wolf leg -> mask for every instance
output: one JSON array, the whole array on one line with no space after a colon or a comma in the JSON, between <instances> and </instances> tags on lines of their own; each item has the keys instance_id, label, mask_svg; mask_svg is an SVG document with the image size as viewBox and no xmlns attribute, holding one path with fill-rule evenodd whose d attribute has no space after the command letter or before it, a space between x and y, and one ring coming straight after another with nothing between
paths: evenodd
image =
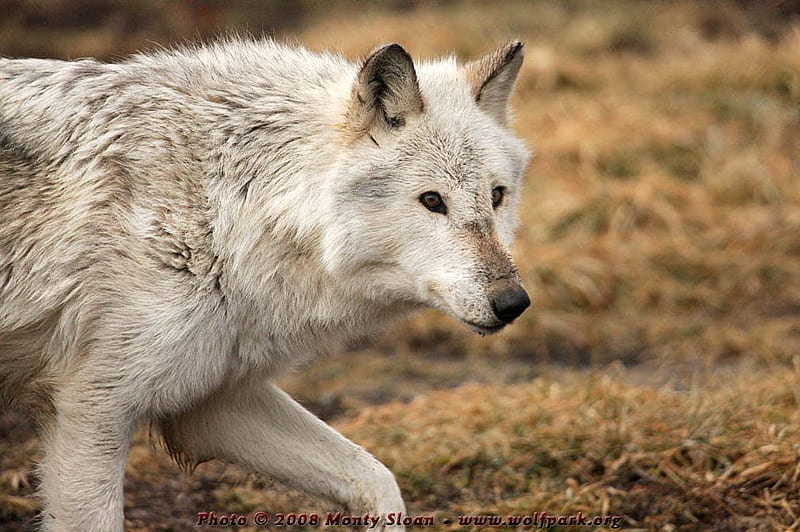
<instances>
[{"instance_id":1,"label":"wolf leg","mask_svg":"<svg viewBox=\"0 0 800 532\"><path fill-rule=\"evenodd\" d=\"M41 494L43 498L42 527L46 532L121 532L123 528L123 481L125 465L134 423L121 410L113 407L114 401L104 393L91 393L83 394L62 390L62 400L56 400L56 414L43 433L45 455L40 467L42 482Z\"/></svg>"},{"instance_id":2,"label":"wolf leg","mask_svg":"<svg viewBox=\"0 0 800 532\"><path fill-rule=\"evenodd\" d=\"M372 530L403 531L401 526L390 527L384 525L386 513L405 511L399 488L391 472L363 448L354 444L316 417L271 383L256 383L236 389L218 393L182 415L162 422L164 435L170 448L193 462L216 458L238 464L253 471L276 478L298 489L341 505L354 514L382 515L382 525Z\"/></svg>"}]
</instances>

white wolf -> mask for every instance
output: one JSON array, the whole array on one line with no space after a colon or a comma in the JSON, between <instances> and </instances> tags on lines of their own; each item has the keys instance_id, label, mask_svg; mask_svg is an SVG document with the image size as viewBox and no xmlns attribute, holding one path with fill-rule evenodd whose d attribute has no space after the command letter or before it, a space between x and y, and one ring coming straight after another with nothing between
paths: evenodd
<instances>
[{"instance_id":1,"label":"white wolf","mask_svg":"<svg viewBox=\"0 0 800 532\"><path fill-rule=\"evenodd\" d=\"M0 401L28 410L40 424L45 454L41 464L42 528L51 531L118 531L123 529L123 473L132 432L142 421L156 423L173 454L186 463L219 458L272 477L358 513L384 514L405 510L398 485L386 467L301 407L272 383L288 369L339 344L371 334L392 319L426 306L443 310L479 333L497 332L530 305L508 251L528 152L507 126L507 100L522 61L522 44L515 41L473 63L459 66L453 58L415 65L399 44L380 47L359 64L266 41L232 38L214 44L137 56L118 64L0 59Z\"/></svg>"}]
</instances>

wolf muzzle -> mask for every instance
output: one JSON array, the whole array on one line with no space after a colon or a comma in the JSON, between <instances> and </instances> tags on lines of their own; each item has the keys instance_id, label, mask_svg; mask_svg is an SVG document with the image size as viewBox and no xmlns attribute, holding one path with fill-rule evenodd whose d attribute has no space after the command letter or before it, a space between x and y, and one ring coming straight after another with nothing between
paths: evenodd
<instances>
[{"instance_id":1,"label":"wolf muzzle","mask_svg":"<svg viewBox=\"0 0 800 532\"><path fill-rule=\"evenodd\" d=\"M493 284L490 289L490 296L492 308L496 317L504 323L509 324L522 314L530 305L530 300L528 295L524 289L519 284L504 279Z\"/></svg>"}]
</instances>

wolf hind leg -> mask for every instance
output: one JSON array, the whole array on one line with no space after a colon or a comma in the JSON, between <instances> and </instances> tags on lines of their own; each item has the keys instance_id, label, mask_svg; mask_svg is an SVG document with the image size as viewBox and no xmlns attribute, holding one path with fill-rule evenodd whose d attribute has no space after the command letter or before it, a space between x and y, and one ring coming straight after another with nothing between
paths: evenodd
<instances>
[{"instance_id":1,"label":"wolf hind leg","mask_svg":"<svg viewBox=\"0 0 800 532\"><path fill-rule=\"evenodd\" d=\"M381 515L381 525L369 530L403 531L404 526L386 526L386 514L390 512L404 512L405 508L399 488L391 472L363 448L353 443L313 415L272 383L252 383L217 393L189 411L168 420L162 420L162 430L168 445L173 452L193 462L217 458L242 466L252 471L278 479L299 490L333 502L356 514L369 513L374 516Z\"/></svg>"}]
</instances>

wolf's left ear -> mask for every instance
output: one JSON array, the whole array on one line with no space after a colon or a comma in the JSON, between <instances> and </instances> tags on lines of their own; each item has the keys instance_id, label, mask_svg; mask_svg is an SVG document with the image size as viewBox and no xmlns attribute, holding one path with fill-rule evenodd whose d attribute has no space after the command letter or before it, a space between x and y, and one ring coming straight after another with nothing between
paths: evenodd
<instances>
[{"instance_id":1,"label":"wolf's left ear","mask_svg":"<svg viewBox=\"0 0 800 532\"><path fill-rule=\"evenodd\" d=\"M514 41L480 59L467 64L464 68L472 88L472 92L479 107L495 118L502 124L507 124L508 115L508 100L515 81L523 61L523 43L519 41Z\"/></svg>"},{"instance_id":2,"label":"wolf's left ear","mask_svg":"<svg viewBox=\"0 0 800 532\"><path fill-rule=\"evenodd\" d=\"M375 50L364 62L358 74L348 112L349 125L359 135L367 133L377 126L396 128L405 124L406 118L423 111L424 106L419 87L416 72L410 55L398 44L390 44Z\"/></svg>"}]
</instances>

